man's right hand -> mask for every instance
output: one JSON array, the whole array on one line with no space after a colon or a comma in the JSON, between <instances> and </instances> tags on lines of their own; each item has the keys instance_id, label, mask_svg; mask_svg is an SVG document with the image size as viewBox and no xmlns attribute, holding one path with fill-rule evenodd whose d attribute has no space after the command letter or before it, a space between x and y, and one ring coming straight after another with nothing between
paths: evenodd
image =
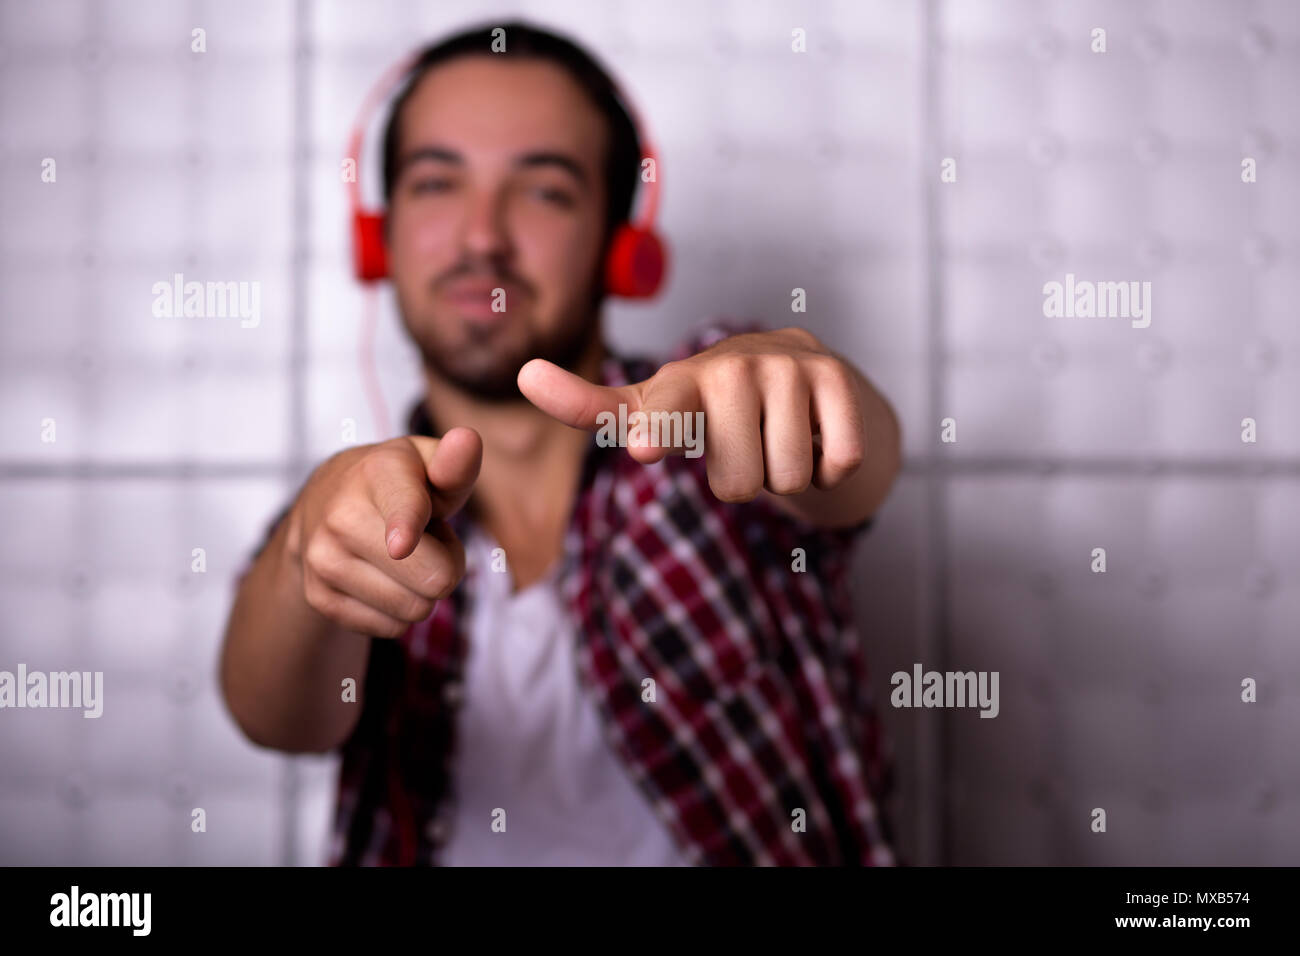
<instances>
[{"instance_id":1,"label":"man's right hand","mask_svg":"<svg viewBox=\"0 0 1300 956\"><path fill-rule=\"evenodd\" d=\"M399 638L411 624L428 618L437 601L448 596L464 575L466 554L445 520L467 501L481 467L482 443L478 433L468 428L453 428L440 439L423 436L407 436L339 453L321 465L307 482L291 510L285 545L291 562L300 569L304 600L318 613L343 628L378 637Z\"/></svg>"}]
</instances>

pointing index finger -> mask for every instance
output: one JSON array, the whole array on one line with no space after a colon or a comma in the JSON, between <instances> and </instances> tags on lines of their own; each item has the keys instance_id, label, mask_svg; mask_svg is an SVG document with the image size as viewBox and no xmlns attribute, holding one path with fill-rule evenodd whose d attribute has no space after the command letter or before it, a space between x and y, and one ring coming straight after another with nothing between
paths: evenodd
<instances>
[{"instance_id":1,"label":"pointing index finger","mask_svg":"<svg viewBox=\"0 0 1300 956\"><path fill-rule=\"evenodd\" d=\"M406 557L414 550L424 529L432 517L432 504L425 485L421 458L414 444L402 442L384 449L365 462L368 473L370 498L384 522L384 536L389 556L396 560Z\"/></svg>"},{"instance_id":2,"label":"pointing index finger","mask_svg":"<svg viewBox=\"0 0 1300 956\"><path fill-rule=\"evenodd\" d=\"M597 385L544 359L534 359L522 366L517 379L520 390L533 405L557 420L571 427L595 432L600 426L598 416L603 412L617 414L618 406L623 403L631 411L639 407L640 384L618 387Z\"/></svg>"},{"instance_id":3,"label":"pointing index finger","mask_svg":"<svg viewBox=\"0 0 1300 956\"><path fill-rule=\"evenodd\" d=\"M463 505L471 492L481 464L482 444L477 432L467 428L454 428L441 439L412 435L394 443L395 457L389 457L372 481L371 497L385 523L385 540L389 556L395 560L402 560L413 553L431 520L448 517Z\"/></svg>"}]
</instances>

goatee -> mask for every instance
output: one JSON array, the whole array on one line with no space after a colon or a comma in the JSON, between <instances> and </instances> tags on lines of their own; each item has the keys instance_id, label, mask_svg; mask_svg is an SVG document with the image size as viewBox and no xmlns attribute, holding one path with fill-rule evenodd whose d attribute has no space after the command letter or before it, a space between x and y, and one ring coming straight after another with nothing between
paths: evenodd
<instances>
[{"instance_id":1,"label":"goatee","mask_svg":"<svg viewBox=\"0 0 1300 956\"><path fill-rule=\"evenodd\" d=\"M518 387L517 376L524 364L535 358L541 358L574 373L599 333L599 311L593 307L581 323L561 331L552 337L530 343L523 354L505 360L496 368L469 374L458 361L454 352L420 349L424 363L440 377L479 401L494 404L502 404L526 401Z\"/></svg>"}]
</instances>

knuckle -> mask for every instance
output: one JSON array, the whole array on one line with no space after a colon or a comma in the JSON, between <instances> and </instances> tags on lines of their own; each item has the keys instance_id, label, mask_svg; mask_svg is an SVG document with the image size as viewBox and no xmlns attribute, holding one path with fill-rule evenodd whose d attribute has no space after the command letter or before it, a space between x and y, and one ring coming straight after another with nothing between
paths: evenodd
<instances>
[{"instance_id":1,"label":"knuckle","mask_svg":"<svg viewBox=\"0 0 1300 956\"><path fill-rule=\"evenodd\" d=\"M685 366L685 360L674 360L663 363L652 378L656 378L660 376L671 377L681 372Z\"/></svg>"},{"instance_id":2,"label":"knuckle","mask_svg":"<svg viewBox=\"0 0 1300 956\"><path fill-rule=\"evenodd\" d=\"M812 479L811 470L782 470L773 472L768 478L768 486L773 493L784 495L792 495L801 493L809 488Z\"/></svg>"},{"instance_id":3,"label":"knuckle","mask_svg":"<svg viewBox=\"0 0 1300 956\"><path fill-rule=\"evenodd\" d=\"M716 357L711 364L709 371L710 377L722 384L729 385L737 385L749 378L751 371L750 359L747 355L736 353L728 353Z\"/></svg>"},{"instance_id":4,"label":"knuckle","mask_svg":"<svg viewBox=\"0 0 1300 956\"><path fill-rule=\"evenodd\" d=\"M320 577L325 578L336 568L336 560L333 549L327 537L319 533L311 536L303 552L303 561L305 566Z\"/></svg>"},{"instance_id":5,"label":"knuckle","mask_svg":"<svg viewBox=\"0 0 1300 956\"><path fill-rule=\"evenodd\" d=\"M385 616L382 622L376 630L376 636L394 639L400 638L405 634L409 627L409 623L405 621L395 619Z\"/></svg>"},{"instance_id":6,"label":"knuckle","mask_svg":"<svg viewBox=\"0 0 1300 956\"><path fill-rule=\"evenodd\" d=\"M390 472L397 449L388 447L387 443L377 447L360 458L355 466L357 474L368 484L372 485L383 478Z\"/></svg>"},{"instance_id":7,"label":"knuckle","mask_svg":"<svg viewBox=\"0 0 1300 956\"><path fill-rule=\"evenodd\" d=\"M865 450L860 442L850 442L843 446L832 449L823 453L823 461L828 471L837 476L845 477L859 469L865 460Z\"/></svg>"},{"instance_id":8,"label":"knuckle","mask_svg":"<svg viewBox=\"0 0 1300 956\"><path fill-rule=\"evenodd\" d=\"M800 355L801 362L810 372L820 374L827 372L840 363L839 359L834 355L824 351L815 350Z\"/></svg>"},{"instance_id":9,"label":"knuckle","mask_svg":"<svg viewBox=\"0 0 1300 956\"><path fill-rule=\"evenodd\" d=\"M425 579L423 591L435 600L447 597L459 581L459 575L454 567L448 562L439 562L437 565Z\"/></svg>"},{"instance_id":10,"label":"knuckle","mask_svg":"<svg viewBox=\"0 0 1300 956\"><path fill-rule=\"evenodd\" d=\"M326 528L333 533L342 536L348 535L364 524L365 510L354 496L340 495L330 502L326 510L323 523Z\"/></svg>"},{"instance_id":11,"label":"knuckle","mask_svg":"<svg viewBox=\"0 0 1300 956\"><path fill-rule=\"evenodd\" d=\"M340 606L340 600L337 594L316 579L309 579L304 582L304 599L311 608L322 615L332 618L338 613Z\"/></svg>"},{"instance_id":12,"label":"knuckle","mask_svg":"<svg viewBox=\"0 0 1300 956\"><path fill-rule=\"evenodd\" d=\"M433 611L435 602L417 595L413 595L403 601L403 606L398 617L407 622L417 622L425 620Z\"/></svg>"},{"instance_id":13,"label":"knuckle","mask_svg":"<svg viewBox=\"0 0 1300 956\"><path fill-rule=\"evenodd\" d=\"M795 356L788 353L775 353L764 357L763 362L763 373L768 379L785 384L798 380L802 375L802 369L799 361Z\"/></svg>"},{"instance_id":14,"label":"knuckle","mask_svg":"<svg viewBox=\"0 0 1300 956\"><path fill-rule=\"evenodd\" d=\"M782 333L798 340L805 345L811 346L820 347L821 343L814 334L805 328L793 325L784 327L780 330Z\"/></svg>"},{"instance_id":15,"label":"knuckle","mask_svg":"<svg viewBox=\"0 0 1300 956\"><path fill-rule=\"evenodd\" d=\"M847 368L839 359L832 355L821 354L807 357L806 361L817 376L834 384L847 383L852 380Z\"/></svg>"},{"instance_id":16,"label":"knuckle","mask_svg":"<svg viewBox=\"0 0 1300 956\"><path fill-rule=\"evenodd\" d=\"M710 477L710 487L716 497L726 503L743 503L751 501L755 498L761 489L761 483L744 476L727 476L716 479Z\"/></svg>"}]
</instances>

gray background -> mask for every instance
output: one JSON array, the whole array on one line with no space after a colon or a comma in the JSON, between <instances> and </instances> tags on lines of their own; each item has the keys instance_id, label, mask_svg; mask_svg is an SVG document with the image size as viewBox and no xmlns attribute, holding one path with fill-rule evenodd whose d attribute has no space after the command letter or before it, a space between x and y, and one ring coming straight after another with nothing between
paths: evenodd
<instances>
[{"instance_id":1,"label":"gray background","mask_svg":"<svg viewBox=\"0 0 1300 956\"><path fill-rule=\"evenodd\" d=\"M340 421L355 418L361 442L376 439L356 360L365 298L349 277L340 157L361 96L382 70L416 44L472 22L522 13L584 39L630 89L662 152L662 227L673 247L672 283L654 304L612 306L608 333L616 345L660 352L712 314L805 324L861 365L895 403L905 431L906 470L860 555L856 598L880 702L896 669L999 670L1002 714L882 709L898 756L903 851L917 863L1299 863L1300 477L1299 176L1300 4L1285 2L657 2L652 3L2 2L0 25L0 668L104 670L106 713L97 722L70 711L0 710L0 863L318 863L324 858L335 762L262 753L244 742L219 701L214 668L235 575L271 517L317 462L342 447ZM256 330L225 319L154 319L151 286L178 271L190 279L260 281L263 317ZM1121 319L1045 319L1040 288L1064 277L1153 282L1153 324L1139 331ZM417 395L418 376L387 293L380 293L376 353L392 418ZM793 287L808 290L808 315L789 315ZM1242 677L1259 680L1259 703L1239 702ZM1240 182L1241 157L1257 158L1259 183ZM1092 548L1108 549L1108 574L1089 572ZM958 183L939 182L939 162L957 158ZM956 418L958 442L940 444L939 421ZM1090 30L1107 29L1108 53L1090 53ZM193 806L206 808L208 833L189 832ZM807 29L808 53L790 52L791 28ZM1107 809L1108 833L1090 832L1091 808ZM1245 416L1259 421L1257 444L1239 441ZM42 158L57 159L58 183L40 182ZM190 572L193 547L207 550L207 574ZM192 28L207 30L207 53L190 52ZM57 442L40 442L41 419L57 420Z\"/></svg>"}]
</instances>

